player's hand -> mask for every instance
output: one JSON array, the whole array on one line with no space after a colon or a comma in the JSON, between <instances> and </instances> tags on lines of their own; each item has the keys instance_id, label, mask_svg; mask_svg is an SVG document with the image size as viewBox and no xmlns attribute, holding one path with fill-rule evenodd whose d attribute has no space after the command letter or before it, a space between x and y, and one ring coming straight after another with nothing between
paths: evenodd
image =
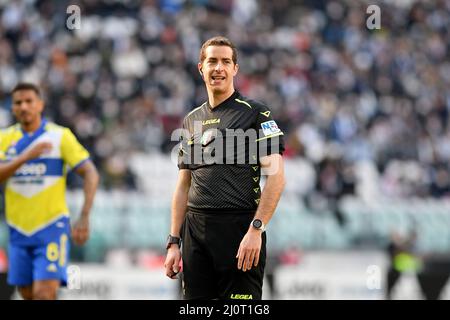
<instances>
[{"instance_id":1,"label":"player's hand","mask_svg":"<svg viewBox=\"0 0 450 320\"><path fill-rule=\"evenodd\" d=\"M239 247L236 257L238 260L237 268L245 272L249 270L254 266L256 267L259 263L260 251L262 244L262 231L251 228L245 235L242 240Z\"/></svg>"},{"instance_id":2,"label":"player's hand","mask_svg":"<svg viewBox=\"0 0 450 320\"><path fill-rule=\"evenodd\" d=\"M86 243L86 242L89 238L89 219L86 217L81 216L77 222L73 225L72 230L72 238L73 242L77 245L82 245Z\"/></svg>"},{"instance_id":3,"label":"player's hand","mask_svg":"<svg viewBox=\"0 0 450 320\"><path fill-rule=\"evenodd\" d=\"M52 148L52 144L49 142L40 142L35 145L24 152L24 157L26 161L34 159L38 157L44 153L49 152Z\"/></svg>"},{"instance_id":4,"label":"player's hand","mask_svg":"<svg viewBox=\"0 0 450 320\"><path fill-rule=\"evenodd\" d=\"M176 279L176 276L180 271L181 251L177 245L173 245L168 249L164 265L166 273L166 276L172 279Z\"/></svg>"}]
</instances>

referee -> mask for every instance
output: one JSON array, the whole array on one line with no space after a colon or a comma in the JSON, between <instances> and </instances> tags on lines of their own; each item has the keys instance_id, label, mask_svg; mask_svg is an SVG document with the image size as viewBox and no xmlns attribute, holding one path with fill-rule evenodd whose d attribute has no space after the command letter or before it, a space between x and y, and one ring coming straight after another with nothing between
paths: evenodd
<instances>
[{"instance_id":1,"label":"referee","mask_svg":"<svg viewBox=\"0 0 450 320\"><path fill-rule=\"evenodd\" d=\"M167 240L167 254L165 262L166 275L173 279L180 271L181 257L183 270L182 274L183 298L188 299L261 299L266 255L266 227L274 213L285 183L282 154L284 150L283 133L272 118L271 111L263 104L246 98L234 89L233 79L239 70L236 48L227 38L219 36L209 39L202 45L198 69L205 83L209 100L190 112L183 120L184 135L180 147L178 166L180 170L172 202L170 235ZM264 189L260 188L261 171L267 178Z\"/></svg>"}]
</instances>

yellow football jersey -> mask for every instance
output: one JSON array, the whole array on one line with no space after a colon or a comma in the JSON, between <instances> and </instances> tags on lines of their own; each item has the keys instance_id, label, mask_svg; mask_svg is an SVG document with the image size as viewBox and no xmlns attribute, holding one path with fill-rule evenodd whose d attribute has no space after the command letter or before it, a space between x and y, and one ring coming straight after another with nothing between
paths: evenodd
<instances>
[{"instance_id":1,"label":"yellow football jersey","mask_svg":"<svg viewBox=\"0 0 450 320\"><path fill-rule=\"evenodd\" d=\"M69 211L65 200L66 182L66 177L69 170L73 170L89 158L89 153L77 140L69 129L43 120L41 126L36 132L29 134L22 130L19 124L14 125L6 129L0 131L0 161L6 162L11 160L27 149L40 142L49 142L53 145L51 151L43 154L38 158L29 161L23 165L7 180L5 188L5 197L6 219L9 226L25 236L30 236L47 227L62 217L69 217Z\"/></svg>"}]
</instances>

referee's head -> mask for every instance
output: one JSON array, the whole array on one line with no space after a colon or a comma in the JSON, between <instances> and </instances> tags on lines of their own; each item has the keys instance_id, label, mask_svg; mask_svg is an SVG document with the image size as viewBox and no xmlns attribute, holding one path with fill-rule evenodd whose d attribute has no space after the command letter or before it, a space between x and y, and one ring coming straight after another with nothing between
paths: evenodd
<instances>
[{"instance_id":1,"label":"referee's head","mask_svg":"<svg viewBox=\"0 0 450 320\"><path fill-rule=\"evenodd\" d=\"M203 43L200 52L198 68L201 75L209 92L216 94L222 94L234 90L233 79L238 72L239 66L237 63L237 51L235 46L228 38L221 36L216 36Z\"/></svg>"}]
</instances>

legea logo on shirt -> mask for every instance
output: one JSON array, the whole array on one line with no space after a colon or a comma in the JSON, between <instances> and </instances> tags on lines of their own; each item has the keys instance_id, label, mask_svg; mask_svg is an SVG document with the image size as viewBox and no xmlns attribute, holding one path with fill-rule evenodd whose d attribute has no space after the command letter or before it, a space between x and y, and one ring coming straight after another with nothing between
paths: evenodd
<instances>
[{"instance_id":1,"label":"legea logo on shirt","mask_svg":"<svg viewBox=\"0 0 450 320\"><path fill-rule=\"evenodd\" d=\"M263 131L264 136L266 136L278 133L281 131L274 120L272 120L265 122L261 123L261 127Z\"/></svg>"}]
</instances>

